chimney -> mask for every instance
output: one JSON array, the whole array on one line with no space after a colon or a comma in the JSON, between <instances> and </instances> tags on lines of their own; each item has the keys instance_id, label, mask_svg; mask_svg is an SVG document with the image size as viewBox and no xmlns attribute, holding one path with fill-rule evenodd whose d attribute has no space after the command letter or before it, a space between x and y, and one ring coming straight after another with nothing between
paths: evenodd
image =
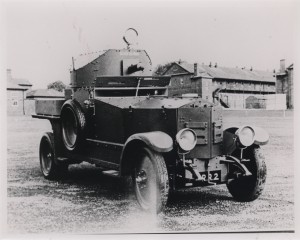
<instances>
[{"instance_id":1,"label":"chimney","mask_svg":"<svg viewBox=\"0 0 300 240\"><path fill-rule=\"evenodd\" d=\"M198 74L198 64L196 63L194 63L194 76L197 76Z\"/></svg>"},{"instance_id":2,"label":"chimney","mask_svg":"<svg viewBox=\"0 0 300 240\"><path fill-rule=\"evenodd\" d=\"M216 62L214 67L217 68L217 64Z\"/></svg>"},{"instance_id":3,"label":"chimney","mask_svg":"<svg viewBox=\"0 0 300 240\"><path fill-rule=\"evenodd\" d=\"M251 65L250 71L253 71L253 67Z\"/></svg>"},{"instance_id":4,"label":"chimney","mask_svg":"<svg viewBox=\"0 0 300 240\"><path fill-rule=\"evenodd\" d=\"M12 74L11 71L12 73L11 69L7 69L7 80L11 80L12 78Z\"/></svg>"},{"instance_id":5,"label":"chimney","mask_svg":"<svg viewBox=\"0 0 300 240\"><path fill-rule=\"evenodd\" d=\"M210 61L209 67L212 67L212 63Z\"/></svg>"},{"instance_id":6,"label":"chimney","mask_svg":"<svg viewBox=\"0 0 300 240\"><path fill-rule=\"evenodd\" d=\"M280 60L280 72L283 73L284 73L286 69L285 66L285 59L281 59L283 60Z\"/></svg>"}]
</instances>

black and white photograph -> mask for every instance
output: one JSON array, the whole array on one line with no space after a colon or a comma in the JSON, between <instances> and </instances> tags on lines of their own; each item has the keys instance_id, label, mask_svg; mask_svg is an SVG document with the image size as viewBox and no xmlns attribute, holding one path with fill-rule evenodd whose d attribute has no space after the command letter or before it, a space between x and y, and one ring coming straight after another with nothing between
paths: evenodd
<instances>
[{"instance_id":1,"label":"black and white photograph","mask_svg":"<svg viewBox=\"0 0 300 240\"><path fill-rule=\"evenodd\" d=\"M298 78L294 71L298 51L300 2L295 0L154 1L108 1L100 0L28 1L1 1L1 35L2 64L1 135L1 184L2 236L9 238L30 236L51 239L55 236L85 235L118 236L161 234L161 238L167 235L186 234L195 237L232 235L257 239L295 239L296 235L297 160L295 150L297 95L294 99Z\"/></svg>"}]
</instances>

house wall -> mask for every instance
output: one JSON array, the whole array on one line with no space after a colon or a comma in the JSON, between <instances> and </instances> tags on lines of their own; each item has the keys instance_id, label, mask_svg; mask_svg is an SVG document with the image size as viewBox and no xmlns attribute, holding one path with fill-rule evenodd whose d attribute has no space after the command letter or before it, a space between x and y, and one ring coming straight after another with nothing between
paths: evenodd
<instances>
[{"instance_id":1,"label":"house wall","mask_svg":"<svg viewBox=\"0 0 300 240\"><path fill-rule=\"evenodd\" d=\"M245 99L251 96L262 96L270 94L273 95L276 93L276 87L275 82L268 82L243 80L227 79L212 79L203 77L193 78L194 75L181 67L177 65L172 65L164 75L172 75L169 90L169 96L180 96L187 93L197 93L199 96L212 101L213 93L218 89L223 89L220 91L222 98L222 100L230 106L230 108L239 109L246 108L246 104ZM256 105L262 108L266 108L266 105L263 100L259 98L261 103ZM254 105L249 102L247 106L254 106ZM277 89L279 86L277 84Z\"/></svg>"},{"instance_id":2,"label":"house wall","mask_svg":"<svg viewBox=\"0 0 300 240\"><path fill-rule=\"evenodd\" d=\"M229 109L257 109L278 110L285 110L286 108L286 98L285 94L265 94L267 95L259 94L254 94L248 93L244 94L228 93L220 93L219 95L222 100L231 108Z\"/></svg>"},{"instance_id":3,"label":"house wall","mask_svg":"<svg viewBox=\"0 0 300 240\"><path fill-rule=\"evenodd\" d=\"M209 101L212 101L212 87L213 89L212 83L212 79L210 78L202 78L201 80L192 78L192 74L184 75L178 75L172 76L170 84L168 91L168 95L171 96L180 96L183 94L191 93L195 93L199 95L201 97Z\"/></svg>"},{"instance_id":4,"label":"house wall","mask_svg":"<svg viewBox=\"0 0 300 240\"><path fill-rule=\"evenodd\" d=\"M285 73L286 74L278 74L276 77L276 93L281 94L285 94L286 96L286 100L287 108L289 109L293 109L294 105L293 88L293 69L287 69Z\"/></svg>"},{"instance_id":5,"label":"house wall","mask_svg":"<svg viewBox=\"0 0 300 240\"><path fill-rule=\"evenodd\" d=\"M287 94L288 92L288 87L289 89L288 82L288 76L286 73L285 75L277 76L276 85L276 92L278 93L282 93Z\"/></svg>"},{"instance_id":6,"label":"house wall","mask_svg":"<svg viewBox=\"0 0 300 240\"><path fill-rule=\"evenodd\" d=\"M24 113L24 91L22 90L7 90L7 114L10 115L23 115Z\"/></svg>"},{"instance_id":7,"label":"house wall","mask_svg":"<svg viewBox=\"0 0 300 240\"><path fill-rule=\"evenodd\" d=\"M169 96L180 96L187 93L196 93L200 96L210 101L213 101L212 97L213 93L216 89L221 88L222 92L223 100L232 108L237 109L241 109L246 108L245 99L250 96L261 95L265 95L271 93L275 93L275 84L270 83L258 82L251 82L234 80L216 79L218 80L203 78L193 79L191 74L185 74L183 75L173 75L171 79L169 90ZM265 108L263 104L260 104L261 108Z\"/></svg>"},{"instance_id":8,"label":"house wall","mask_svg":"<svg viewBox=\"0 0 300 240\"><path fill-rule=\"evenodd\" d=\"M294 69L292 68L293 69L288 69L288 82L290 87L289 88L288 94L287 103L289 109L293 109L294 107L294 99L293 95L294 91L293 82L294 73Z\"/></svg>"},{"instance_id":9,"label":"house wall","mask_svg":"<svg viewBox=\"0 0 300 240\"><path fill-rule=\"evenodd\" d=\"M170 85L168 91L168 95L171 96L181 96L182 94L191 93L198 93L201 91L201 87L198 81L192 81L191 78L192 75L190 74L186 75L176 75L171 77L171 80Z\"/></svg>"},{"instance_id":10,"label":"house wall","mask_svg":"<svg viewBox=\"0 0 300 240\"><path fill-rule=\"evenodd\" d=\"M212 94L215 89L215 86L213 86L211 78L202 78L198 80L197 79L197 84L198 82L201 86L201 94L200 94L202 98L206 99L206 100L211 102L213 101L213 97Z\"/></svg>"},{"instance_id":11,"label":"house wall","mask_svg":"<svg viewBox=\"0 0 300 240\"><path fill-rule=\"evenodd\" d=\"M214 79L213 81L214 90L217 88L222 88L224 92L225 91L232 91L244 93L245 92L251 92L260 94L261 93L274 93L276 92L276 88L275 83L263 82L252 82L244 80Z\"/></svg>"}]
</instances>

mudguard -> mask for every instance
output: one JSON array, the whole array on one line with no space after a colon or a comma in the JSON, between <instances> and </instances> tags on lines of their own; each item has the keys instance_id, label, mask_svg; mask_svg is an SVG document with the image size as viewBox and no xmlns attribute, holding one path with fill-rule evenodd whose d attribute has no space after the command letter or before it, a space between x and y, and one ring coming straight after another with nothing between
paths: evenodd
<instances>
[{"instance_id":1,"label":"mudguard","mask_svg":"<svg viewBox=\"0 0 300 240\"><path fill-rule=\"evenodd\" d=\"M235 144L236 139L236 135L235 132L240 128L236 127L232 127L225 130L224 129L223 136L223 148L224 154L231 154L237 147L236 142ZM255 134L254 145L265 145L268 143L269 139L269 134L263 129L259 127L253 126L249 126L254 130Z\"/></svg>"},{"instance_id":2,"label":"mudguard","mask_svg":"<svg viewBox=\"0 0 300 240\"><path fill-rule=\"evenodd\" d=\"M127 140L124 145L120 160L120 176L126 176L130 175L133 168L134 161L132 161L132 158L138 149L137 150L138 145L137 145L139 142L144 144L151 149L157 152L163 153L171 151L173 148L173 141L171 137L167 134L163 132L159 131L155 131L153 132L139 133L131 135Z\"/></svg>"},{"instance_id":3,"label":"mudguard","mask_svg":"<svg viewBox=\"0 0 300 240\"><path fill-rule=\"evenodd\" d=\"M155 151L160 152L168 152L172 150L173 148L173 141L171 137L167 134L163 132L159 131L155 131L153 132L139 133L131 135L127 140L125 144L124 149L126 149L126 147L131 141L135 140L139 140L145 143L147 146Z\"/></svg>"},{"instance_id":4,"label":"mudguard","mask_svg":"<svg viewBox=\"0 0 300 240\"><path fill-rule=\"evenodd\" d=\"M269 135L267 131L262 128L253 126L252 128L254 129L255 133L255 137L254 144L259 145L266 145L268 143L269 139Z\"/></svg>"}]
</instances>

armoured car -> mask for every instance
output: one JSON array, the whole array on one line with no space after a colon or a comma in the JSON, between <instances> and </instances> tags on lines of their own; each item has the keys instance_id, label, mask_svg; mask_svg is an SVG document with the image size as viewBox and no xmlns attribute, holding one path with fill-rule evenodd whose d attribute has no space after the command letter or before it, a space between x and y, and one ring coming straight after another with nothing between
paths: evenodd
<instances>
[{"instance_id":1,"label":"armoured car","mask_svg":"<svg viewBox=\"0 0 300 240\"><path fill-rule=\"evenodd\" d=\"M225 184L233 197L239 201L252 201L259 197L263 190L266 178L266 166L261 146L268 142L269 137L267 131L254 126L240 126L223 129L222 106L217 103L213 103L192 95L185 95L181 97L167 97L170 77L153 76L151 60L146 51L135 49L132 45L136 30L129 28L124 37L128 47L123 49L115 49L83 55L73 61L70 87L65 90L65 98L57 100L36 100L36 113L33 118L48 119L51 123L53 132L47 132L42 136L39 149L41 171L46 179L55 179L65 175L69 165L86 161L102 168L104 174L131 179L138 203L145 210L153 209L159 213L166 205L171 192L181 188Z\"/></svg>"}]
</instances>

